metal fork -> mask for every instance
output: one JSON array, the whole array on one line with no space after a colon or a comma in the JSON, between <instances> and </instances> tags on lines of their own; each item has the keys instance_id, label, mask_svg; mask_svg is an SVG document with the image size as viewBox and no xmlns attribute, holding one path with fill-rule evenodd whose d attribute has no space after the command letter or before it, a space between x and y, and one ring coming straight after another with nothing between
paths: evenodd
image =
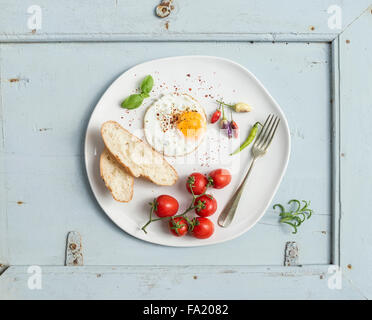
<instances>
[{"instance_id":1,"label":"metal fork","mask_svg":"<svg viewBox=\"0 0 372 320\"><path fill-rule=\"evenodd\" d=\"M272 114L270 114L267 118L253 145L252 149L253 158L247 173L240 185L224 209L221 213L218 219L218 224L222 227L228 227L232 221L234 217L236 211L243 191L247 180L257 159L265 154L272 141L280 121L280 119Z\"/></svg>"}]
</instances>

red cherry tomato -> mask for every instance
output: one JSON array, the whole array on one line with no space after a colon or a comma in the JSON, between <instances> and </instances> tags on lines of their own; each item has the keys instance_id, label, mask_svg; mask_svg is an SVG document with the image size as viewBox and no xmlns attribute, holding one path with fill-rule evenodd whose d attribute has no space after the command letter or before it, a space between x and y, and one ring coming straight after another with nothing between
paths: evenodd
<instances>
[{"instance_id":1,"label":"red cherry tomato","mask_svg":"<svg viewBox=\"0 0 372 320\"><path fill-rule=\"evenodd\" d=\"M212 221L207 218L203 217L198 217L193 219L193 222L194 226L192 232L193 236L200 239L205 239L210 237L214 232L214 225Z\"/></svg>"},{"instance_id":2,"label":"red cherry tomato","mask_svg":"<svg viewBox=\"0 0 372 320\"><path fill-rule=\"evenodd\" d=\"M177 217L173 219L170 219L169 224L169 228L173 235L180 237L185 235L186 234L188 230L188 226L187 222L184 218L180 217Z\"/></svg>"},{"instance_id":3,"label":"red cherry tomato","mask_svg":"<svg viewBox=\"0 0 372 320\"><path fill-rule=\"evenodd\" d=\"M187 179L186 184L186 188L191 194L190 185L191 184L193 192L195 195L199 195L205 192L207 188L208 181L204 174L198 173L192 173Z\"/></svg>"},{"instance_id":4,"label":"red cherry tomato","mask_svg":"<svg viewBox=\"0 0 372 320\"><path fill-rule=\"evenodd\" d=\"M231 181L231 176L230 172L226 169L216 169L210 173L208 179L211 180L213 188L219 189L223 188L228 185Z\"/></svg>"},{"instance_id":5,"label":"red cherry tomato","mask_svg":"<svg viewBox=\"0 0 372 320\"><path fill-rule=\"evenodd\" d=\"M195 199L194 204L194 206L198 206L195 210L196 214L202 217L206 217L211 215L215 213L217 209L217 201L212 195L206 194Z\"/></svg>"},{"instance_id":6,"label":"red cherry tomato","mask_svg":"<svg viewBox=\"0 0 372 320\"><path fill-rule=\"evenodd\" d=\"M170 217L176 214L178 210L179 206L178 202L174 197L167 195L161 195L156 199L155 203L154 212L157 216L161 218L164 217Z\"/></svg>"}]
</instances>

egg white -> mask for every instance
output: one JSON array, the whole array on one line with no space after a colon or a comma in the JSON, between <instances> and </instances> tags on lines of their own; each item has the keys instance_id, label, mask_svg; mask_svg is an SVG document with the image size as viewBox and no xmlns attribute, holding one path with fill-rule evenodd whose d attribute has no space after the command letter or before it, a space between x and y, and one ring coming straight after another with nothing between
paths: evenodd
<instances>
[{"instance_id":1,"label":"egg white","mask_svg":"<svg viewBox=\"0 0 372 320\"><path fill-rule=\"evenodd\" d=\"M166 94L156 101L148 108L144 117L144 130L146 139L153 148L164 155L177 157L186 155L192 152L198 148L202 142L206 133L206 115L204 110L200 105L197 100L186 94L175 94ZM167 125L167 119L171 120L172 115L175 111L181 113L188 110L192 110L197 112L203 117L205 124L205 130L200 133L197 138L194 139L186 138L177 126ZM163 131L166 125L167 130Z\"/></svg>"}]
</instances>

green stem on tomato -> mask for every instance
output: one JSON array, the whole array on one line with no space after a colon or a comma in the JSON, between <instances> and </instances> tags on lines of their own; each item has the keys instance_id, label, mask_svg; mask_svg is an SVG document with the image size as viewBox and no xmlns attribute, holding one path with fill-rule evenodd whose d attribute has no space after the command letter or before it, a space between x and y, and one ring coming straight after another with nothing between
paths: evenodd
<instances>
[{"instance_id":1,"label":"green stem on tomato","mask_svg":"<svg viewBox=\"0 0 372 320\"><path fill-rule=\"evenodd\" d=\"M187 209L181 214L170 217L162 217L154 219L152 219L152 211L151 213L151 217L148 221L141 229L146 233L147 233L146 228L150 223L158 221L163 220L170 218L173 218L184 217L186 213L187 213L197 208L199 206L191 206Z\"/></svg>"},{"instance_id":2,"label":"green stem on tomato","mask_svg":"<svg viewBox=\"0 0 372 320\"><path fill-rule=\"evenodd\" d=\"M141 228L145 233L146 234L147 234L146 227L154 220L150 220Z\"/></svg>"},{"instance_id":3,"label":"green stem on tomato","mask_svg":"<svg viewBox=\"0 0 372 320\"><path fill-rule=\"evenodd\" d=\"M203 193L199 195L195 195L192 188L191 183L189 183L189 185L193 198L193 199L189 207L181 214L170 217L171 218L174 219L174 218L183 217L189 222L189 220L185 215L189 212L199 207L198 205L195 206L194 204L195 200L202 196L206 194L206 191ZM169 217L162 217L154 219L152 217L153 212L154 212L156 198L152 204L151 202L151 207L149 220L147 222L141 229L142 230L147 234L146 227L153 222L162 220L166 219L170 218Z\"/></svg>"},{"instance_id":4,"label":"green stem on tomato","mask_svg":"<svg viewBox=\"0 0 372 320\"><path fill-rule=\"evenodd\" d=\"M193 187L190 185L193 183L189 183L189 187L192 194L193 198L195 198L195 195L193 191Z\"/></svg>"},{"instance_id":5,"label":"green stem on tomato","mask_svg":"<svg viewBox=\"0 0 372 320\"><path fill-rule=\"evenodd\" d=\"M151 206L149 218L149 221L141 228L145 233L146 235L147 233L147 231L145 230L148 225L153 221L152 216L154 209L154 202L156 201L155 199Z\"/></svg>"}]
</instances>

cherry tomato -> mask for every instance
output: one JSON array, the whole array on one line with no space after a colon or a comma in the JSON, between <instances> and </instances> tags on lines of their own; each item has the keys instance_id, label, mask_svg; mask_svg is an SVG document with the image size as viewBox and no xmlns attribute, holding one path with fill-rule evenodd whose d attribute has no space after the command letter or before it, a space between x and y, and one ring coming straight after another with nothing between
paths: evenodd
<instances>
[{"instance_id":1,"label":"cherry tomato","mask_svg":"<svg viewBox=\"0 0 372 320\"><path fill-rule=\"evenodd\" d=\"M192 173L187 179L186 183L186 187L189 192L192 193L190 189L190 184L191 184L193 192L195 195L199 195L205 192L207 188L208 181L204 174L198 173Z\"/></svg>"},{"instance_id":2,"label":"cherry tomato","mask_svg":"<svg viewBox=\"0 0 372 320\"><path fill-rule=\"evenodd\" d=\"M161 218L164 217L170 217L176 214L178 210L179 206L178 202L174 197L167 195L161 195L156 199L154 207L154 212L157 216Z\"/></svg>"},{"instance_id":3,"label":"cherry tomato","mask_svg":"<svg viewBox=\"0 0 372 320\"><path fill-rule=\"evenodd\" d=\"M212 221L207 218L203 217L198 217L193 219L193 222L194 226L192 232L193 236L200 239L205 239L210 237L214 232L214 225Z\"/></svg>"},{"instance_id":4,"label":"cherry tomato","mask_svg":"<svg viewBox=\"0 0 372 320\"><path fill-rule=\"evenodd\" d=\"M231 181L231 176L230 172L226 169L216 169L210 173L208 178L211 182L213 187L217 189L219 189L223 188L228 185Z\"/></svg>"},{"instance_id":5,"label":"cherry tomato","mask_svg":"<svg viewBox=\"0 0 372 320\"><path fill-rule=\"evenodd\" d=\"M217 209L217 201L212 195L206 194L195 199L194 204L194 206L199 206L199 207L195 209L196 214L202 217L206 217L211 215L215 213Z\"/></svg>"},{"instance_id":6,"label":"cherry tomato","mask_svg":"<svg viewBox=\"0 0 372 320\"><path fill-rule=\"evenodd\" d=\"M188 226L187 222L184 218L180 217L177 217L173 219L170 219L169 224L169 228L173 235L180 237L185 235L186 234L188 230Z\"/></svg>"}]
</instances>

